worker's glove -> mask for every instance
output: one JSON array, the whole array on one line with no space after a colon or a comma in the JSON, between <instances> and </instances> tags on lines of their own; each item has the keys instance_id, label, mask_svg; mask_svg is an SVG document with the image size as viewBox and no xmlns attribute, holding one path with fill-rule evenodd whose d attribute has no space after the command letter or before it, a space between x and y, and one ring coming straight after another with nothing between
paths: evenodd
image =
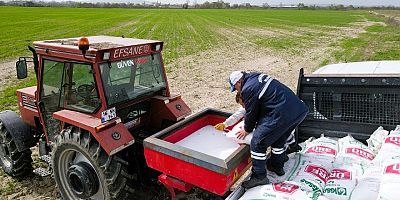
<instances>
[{"instance_id":1,"label":"worker's glove","mask_svg":"<svg viewBox=\"0 0 400 200\"><path fill-rule=\"evenodd\" d=\"M215 125L214 128L218 130L223 131L225 128L226 127L224 123L219 123Z\"/></svg>"}]
</instances>

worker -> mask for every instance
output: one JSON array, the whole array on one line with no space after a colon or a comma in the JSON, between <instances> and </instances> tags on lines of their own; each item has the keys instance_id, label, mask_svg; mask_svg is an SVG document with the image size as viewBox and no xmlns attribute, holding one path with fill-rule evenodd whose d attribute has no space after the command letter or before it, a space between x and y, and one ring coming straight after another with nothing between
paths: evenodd
<instances>
[{"instance_id":1,"label":"worker","mask_svg":"<svg viewBox=\"0 0 400 200\"><path fill-rule=\"evenodd\" d=\"M215 129L222 131L227 127L231 126L235 124L244 118L246 112L243 100L240 94L241 93L237 91L235 99L237 103L241 105L239 109L229 117L223 122L219 123L214 126ZM291 153L300 151L301 147L296 143L295 142L295 135L294 137L295 130L293 130L287 140L284 147L286 152L284 160L286 163L289 159L287 155ZM253 134L249 133L247 137Z\"/></svg>"},{"instance_id":2,"label":"worker","mask_svg":"<svg viewBox=\"0 0 400 200\"><path fill-rule=\"evenodd\" d=\"M248 73L239 71L235 71L230 74L229 81L232 92L236 90L240 93L244 101L246 111L245 115L244 128L237 133L238 140L245 137L253 130L253 136L250 146L252 162L252 173L250 179L243 182L242 186L247 189L260 185L268 184L267 172L265 167L265 163L269 170L279 175L284 175L285 173L283 169L285 157L285 144L292 132L304 119L308 112L308 107L286 86L278 81L267 75L258 73ZM272 149L272 153L270 159L266 162L267 157L266 150L270 145Z\"/></svg>"}]
</instances>

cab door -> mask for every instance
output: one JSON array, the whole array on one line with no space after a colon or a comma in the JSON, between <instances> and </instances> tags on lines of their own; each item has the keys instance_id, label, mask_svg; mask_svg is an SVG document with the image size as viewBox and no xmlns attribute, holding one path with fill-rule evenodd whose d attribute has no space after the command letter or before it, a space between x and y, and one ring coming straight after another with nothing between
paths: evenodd
<instances>
[{"instance_id":1,"label":"cab door","mask_svg":"<svg viewBox=\"0 0 400 200\"><path fill-rule=\"evenodd\" d=\"M39 105L41 120L45 128L44 128L47 135L47 140L53 140L54 136L60 132L60 123L52 117L53 113L63 109L67 109L85 113L92 114L100 108L101 104L98 93L93 71L92 64L72 62L65 62L43 59L43 65L41 80L39 101Z\"/></svg>"}]
</instances>

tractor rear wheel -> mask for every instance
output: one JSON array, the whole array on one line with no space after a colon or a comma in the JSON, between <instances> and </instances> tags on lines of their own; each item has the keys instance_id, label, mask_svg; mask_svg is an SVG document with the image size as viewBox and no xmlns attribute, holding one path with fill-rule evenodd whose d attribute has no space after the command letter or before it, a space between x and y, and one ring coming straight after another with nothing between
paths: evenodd
<instances>
[{"instance_id":1,"label":"tractor rear wheel","mask_svg":"<svg viewBox=\"0 0 400 200\"><path fill-rule=\"evenodd\" d=\"M55 137L55 146L52 154L53 172L56 183L64 199L94 199L98 200L121 199L127 199L133 190L129 186L129 176L126 172L126 166L123 160L119 159L118 155L108 156L96 140L92 137L90 133L77 127L68 127Z\"/></svg>"},{"instance_id":2,"label":"tractor rear wheel","mask_svg":"<svg viewBox=\"0 0 400 200\"><path fill-rule=\"evenodd\" d=\"M11 176L15 177L19 177L28 173L32 172L32 160L31 156L32 152L29 148L21 152L19 152L15 143L8 129L7 129L0 120L0 162L1 166L6 173Z\"/></svg>"}]
</instances>

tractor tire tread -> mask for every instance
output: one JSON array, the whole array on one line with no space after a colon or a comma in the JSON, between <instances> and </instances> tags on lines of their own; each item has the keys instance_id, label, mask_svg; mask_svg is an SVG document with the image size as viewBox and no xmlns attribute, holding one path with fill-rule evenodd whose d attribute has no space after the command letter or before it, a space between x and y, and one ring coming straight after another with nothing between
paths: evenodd
<instances>
[{"instance_id":1,"label":"tractor tire tread","mask_svg":"<svg viewBox=\"0 0 400 200\"><path fill-rule=\"evenodd\" d=\"M5 141L4 142L7 146L8 150L10 154L9 158L11 162L11 165L7 167L0 161L2 167L5 172L9 175L13 177L20 177L27 174L32 172L33 171L32 164L33 161L31 155L32 153L30 149L29 149L19 152L11 135L9 131L2 124L0 127L0 134L4 134Z\"/></svg>"},{"instance_id":2,"label":"tractor tire tread","mask_svg":"<svg viewBox=\"0 0 400 200\"><path fill-rule=\"evenodd\" d=\"M119 199L117 200L129 199L134 189L129 186L131 176L128 175L127 165L123 162L118 162L122 160L116 155L110 156L105 152L97 141L93 137L89 132L85 131L81 131L82 129L75 127L71 126L64 129L60 134L56 136L56 145L55 149L57 149L57 146L61 145L65 142L73 142L79 145L87 151L91 158L95 160L97 165L104 177L108 190L111 199ZM56 150L52 151L55 152Z\"/></svg>"}]
</instances>

